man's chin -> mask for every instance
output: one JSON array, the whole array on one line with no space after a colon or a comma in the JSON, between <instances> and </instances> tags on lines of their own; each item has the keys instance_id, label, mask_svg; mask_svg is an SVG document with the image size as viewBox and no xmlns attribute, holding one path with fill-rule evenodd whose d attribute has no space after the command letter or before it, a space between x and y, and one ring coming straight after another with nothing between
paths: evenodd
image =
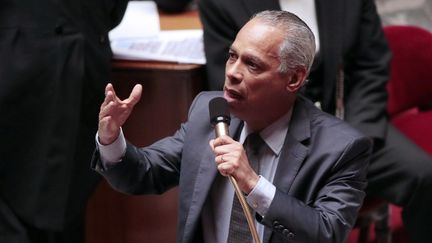
<instances>
[{"instance_id":1,"label":"man's chin","mask_svg":"<svg viewBox=\"0 0 432 243\"><path fill-rule=\"evenodd\" d=\"M241 109L243 101L242 100L234 97L224 95L225 100L226 99L229 106L230 112L236 116L239 114L237 113L243 109Z\"/></svg>"}]
</instances>

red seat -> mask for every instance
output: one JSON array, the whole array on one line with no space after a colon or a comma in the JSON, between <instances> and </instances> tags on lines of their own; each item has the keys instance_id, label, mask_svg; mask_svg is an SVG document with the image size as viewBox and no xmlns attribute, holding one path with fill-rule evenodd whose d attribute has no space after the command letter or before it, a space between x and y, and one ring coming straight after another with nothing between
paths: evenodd
<instances>
[{"instance_id":1,"label":"red seat","mask_svg":"<svg viewBox=\"0 0 432 243\"><path fill-rule=\"evenodd\" d=\"M387 86L388 94L388 113L392 123L401 131L415 143L421 147L430 154L432 154L432 131L431 127L432 121L432 33L422 28L410 26L390 26L385 28L385 33L393 53L390 81Z\"/></svg>"},{"instance_id":2,"label":"red seat","mask_svg":"<svg viewBox=\"0 0 432 243\"><path fill-rule=\"evenodd\" d=\"M419 27L409 26L388 26L384 28L385 34L393 54L391 65L390 79L387 86L388 96L388 105L387 110L389 118L392 124L414 142L430 154L432 154L432 37L432 33ZM353 234L349 237L349 242L370 242L373 238L369 229L371 225L375 225L375 239L377 243L391 242L390 228L394 236L402 237L406 240L403 242L401 238L394 238L394 242L403 243L407 243L407 236L400 232L394 231L404 231L400 215L400 208L394 205L390 205L393 213L389 216L389 210L386 204L379 200L366 197L364 205L360 211L356 225L360 230L359 236L354 239Z\"/></svg>"}]
</instances>

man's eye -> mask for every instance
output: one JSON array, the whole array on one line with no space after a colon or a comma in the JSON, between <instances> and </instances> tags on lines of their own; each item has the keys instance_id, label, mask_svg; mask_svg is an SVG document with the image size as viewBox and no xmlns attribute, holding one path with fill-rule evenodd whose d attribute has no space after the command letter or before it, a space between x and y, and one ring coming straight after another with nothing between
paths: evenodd
<instances>
[{"instance_id":1,"label":"man's eye","mask_svg":"<svg viewBox=\"0 0 432 243\"><path fill-rule=\"evenodd\" d=\"M228 58L231 60L233 60L237 59L237 55L234 53L229 53L228 56L229 54Z\"/></svg>"},{"instance_id":2,"label":"man's eye","mask_svg":"<svg viewBox=\"0 0 432 243\"><path fill-rule=\"evenodd\" d=\"M256 63L252 62L248 62L247 64L251 70L257 70L258 69L258 65Z\"/></svg>"}]
</instances>

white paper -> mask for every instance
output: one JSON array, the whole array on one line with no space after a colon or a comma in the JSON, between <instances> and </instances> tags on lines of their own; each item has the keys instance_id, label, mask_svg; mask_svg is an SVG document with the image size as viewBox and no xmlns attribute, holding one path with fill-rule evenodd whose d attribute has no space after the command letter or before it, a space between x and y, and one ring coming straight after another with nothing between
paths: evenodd
<instances>
[{"instance_id":1,"label":"white paper","mask_svg":"<svg viewBox=\"0 0 432 243\"><path fill-rule=\"evenodd\" d=\"M203 32L201 29L191 30L178 30L160 31L160 26L159 17L156 5L153 1L129 1L125 15L120 25L110 32L111 48L116 59L139 60L149 60L196 64L205 64L205 59L203 45Z\"/></svg>"},{"instance_id":2,"label":"white paper","mask_svg":"<svg viewBox=\"0 0 432 243\"><path fill-rule=\"evenodd\" d=\"M119 59L140 60L149 60L166 61L182 63L201 64L206 64L203 46L203 34L202 30L198 29L196 30L179 30L161 31L158 36L153 38L125 39L116 41L112 41L111 46L113 50L115 58Z\"/></svg>"},{"instance_id":3,"label":"white paper","mask_svg":"<svg viewBox=\"0 0 432 243\"><path fill-rule=\"evenodd\" d=\"M159 16L156 4L152 1L129 1L125 14L120 24L112 30L109 33L110 40L114 41L115 40L133 38L142 38L153 37L157 36L160 30Z\"/></svg>"}]
</instances>

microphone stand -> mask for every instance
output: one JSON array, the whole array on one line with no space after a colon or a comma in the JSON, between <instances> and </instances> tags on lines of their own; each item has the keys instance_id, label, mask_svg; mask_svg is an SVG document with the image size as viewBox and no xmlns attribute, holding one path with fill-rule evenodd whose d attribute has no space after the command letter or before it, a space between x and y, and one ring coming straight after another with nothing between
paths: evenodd
<instances>
[{"instance_id":1,"label":"microphone stand","mask_svg":"<svg viewBox=\"0 0 432 243\"><path fill-rule=\"evenodd\" d=\"M248 224L252 237L254 243L260 243L259 237L256 228L253 216L242 192L238 185L237 180L236 182L235 178L230 175L228 177L235 190L235 193L241 205ZM225 124L221 122L215 124L215 127L216 137L218 137L222 135L226 135L229 136L229 133L227 128Z\"/></svg>"}]
</instances>

